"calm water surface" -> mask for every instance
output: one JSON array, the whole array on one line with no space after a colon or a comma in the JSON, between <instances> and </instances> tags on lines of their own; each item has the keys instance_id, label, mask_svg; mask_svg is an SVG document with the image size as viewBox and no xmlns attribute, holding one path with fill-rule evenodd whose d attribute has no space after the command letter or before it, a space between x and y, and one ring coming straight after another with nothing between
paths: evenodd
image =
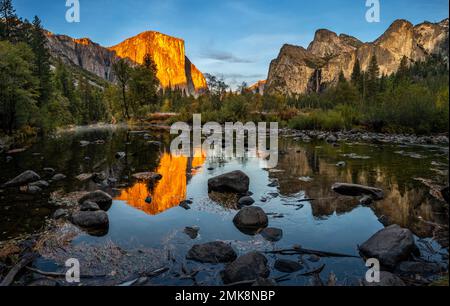
<instances>
[{"instance_id":1,"label":"calm water surface","mask_svg":"<svg viewBox=\"0 0 450 306\"><path fill-rule=\"evenodd\" d=\"M169 250L182 261L191 245L216 240L229 241L240 254L252 250L269 250L297 245L312 249L358 255L357 247L385 225L396 224L412 229L419 241L427 241L438 251L447 253L433 238L432 228L423 221L448 224L444 206L430 195L429 189L416 178L430 179L437 184L446 185L448 172L448 148L436 147L343 143L338 147L316 142L307 144L280 137L280 155L278 167L274 170L264 169L264 161L257 158L225 159L208 152L197 158L174 157L167 152L171 136L166 132L148 130L144 131L132 131L122 128L109 129L91 129L44 139L24 152L12 155L13 159L6 163L6 155L1 155L0 182L4 182L25 170L32 169L45 177L44 168L50 167L67 176L66 180L56 183L38 199L21 196L4 191L0 192L0 241L39 230L55 209L46 203L49 192L61 189L66 192L102 189L113 195L115 200L109 210L110 228L104 237L81 235L73 243L101 244L110 241L124 249L151 248ZM250 178L250 187L257 205L269 213L270 226L283 229L283 239L276 243L266 242L260 235L250 236L240 232L232 223L236 210L226 208L208 198L207 179L234 170L243 170ZM322 259L319 263L308 262L304 259L309 270L326 263L322 274L324 279L333 271L341 283L354 284L366 273L364 262L358 258ZM384 188L386 198L370 207L361 206L357 199L337 196L330 188L336 182L356 183ZM162 174L163 178L156 186L150 187L144 182L136 182L131 179L133 172L152 171ZM111 180L108 185L99 185L92 181L82 183L75 178L78 174L103 172ZM208 284L220 284L219 269L213 268L208 276L200 274ZM182 232L186 226L200 226L200 235L193 241ZM308 284L311 279L304 277L295 277L284 284ZM177 206L184 199L192 199L193 203L189 211ZM165 278L154 280L164 284L185 284L179 280ZM84 147L80 146L80 140L94 141L103 140L102 144L93 143ZM431 253L423 246L423 253L431 259L441 255ZM127 155L123 160L115 159L115 153L124 151ZM298 207L298 200L306 198L316 200L302 203L304 207ZM267 187L275 179L279 183L279 187ZM158 141L164 144L160 148L149 141ZM340 161L346 161L346 167L335 166ZM153 197L151 205L145 201L148 196ZM272 255L268 257L271 263L278 257ZM274 271L271 276L282 275Z\"/></svg>"}]
</instances>

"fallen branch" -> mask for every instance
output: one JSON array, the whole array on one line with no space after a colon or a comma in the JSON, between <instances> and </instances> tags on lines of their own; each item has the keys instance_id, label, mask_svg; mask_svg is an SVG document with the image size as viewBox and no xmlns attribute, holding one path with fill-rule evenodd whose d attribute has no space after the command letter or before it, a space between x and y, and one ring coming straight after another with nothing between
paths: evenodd
<instances>
[{"instance_id":1,"label":"fallen branch","mask_svg":"<svg viewBox=\"0 0 450 306\"><path fill-rule=\"evenodd\" d=\"M253 284L258 280L254 279L252 280L246 280L223 285L228 287L233 286L251 285ZM275 280L274 281L278 283L289 280L290 275L289 274L285 274L273 279Z\"/></svg>"},{"instance_id":2,"label":"fallen branch","mask_svg":"<svg viewBox=\"0 0 450 306\"><path fill-rule=\"evenodd\" d=\"M325 267L325 264L323 264L323 265L316 269L305 273L299 274L297 275L302 276L311 276L316 275L321 273Z\"/></svg>"},{"instance_id":3,"label":"fallen branch","mask_svg":"<svg viewBox=\"0 0 450 306\"><path fill-rule=\"evenodd\" d=\"M28 254L23 257L8 273L0 284L0 287L9 286L13 283L14 279L19 272L25 267L33 261L36 256L35 254Z\"/></svg>"},{"instance_id":4,"label":"fallen branch","mask_svg":"<svg viewBox=\"0 0 450 306\"><path fill-rule=\"evenodd\" d=\"M336 257L357 258L361 258L358 256L345 254L329 252L313 250L301 248L295 248L291 249L288 249L269 251L264 252L267 254L294 255L315 255L321 257Z\"/></svg>"},{"instance_id":5,"label":"fallen branch","mask_svg":"<svg viewBox=\"0 0 450 306\"><path fill-rule=\"evenodd\" d=\"M134 285L139 279L144 278L151 278L156 277L164 273L170 269L166 267L163 267L150 272L145 272L143 273L138 277L130 281L125 282L118 285L117 286L125 287Z\"/></svg>"},{"instance_id":6,"label":"fallen branch","mask_svg":"<svg viewBox=\"0 0 450 306\"><path fill-rule=\"evenodd\" d=\"M143 273L145 274L140 276L143 277L148 277L153 278L151 277L156 277L168 271L170 269L166 267L163 267L147 273Z\"/></svg>"}]
</instances>

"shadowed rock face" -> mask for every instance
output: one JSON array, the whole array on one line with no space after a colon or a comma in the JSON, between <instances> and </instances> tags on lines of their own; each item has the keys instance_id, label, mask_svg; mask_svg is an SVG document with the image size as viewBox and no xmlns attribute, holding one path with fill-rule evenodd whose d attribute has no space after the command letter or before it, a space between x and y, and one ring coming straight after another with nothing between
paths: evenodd
<instances>
[{"instance_id":1,"label":"shadowed rock face","mask_svg":"<svg viewBox=\"0 0 450 306\"><path fill-rule=\"evenodd\" d=\"M336 83L341 70L347 79L350 78L356 59L360 59L361 69L366 70L372 56L376 55L380 69L380 73L389 75L397 71L401 60L405 56L411 61L422 61L432 54L440 54L448 61L448 19L438 23L425 22L416 26L405 20L397 20L389 27L385 33L372 43L364 43L353 37L344 34L338 35L331 31L322 29L317 31L314 39L307 49L298 46L284 45L276 59L271 62L267 83L265 87L265 93L271 94L294 95L310 92L317 92L328 86Z\"/></svg>"},{"instance_id":2,"label":"shadowed rock face","mask_svg":"<svg viewBox=\"0 0 450 306\"><path fill-rule=\"evenodd\" d=\"M190 94L195 94L207 88L206 80L202 73L190 61L185 55L185 45L183 40L156 32L148 31L126 40L118 45L108 48L103 47L86 38L80 39L74 39L70 37L62 35L57 35L47 32L48 47L53 57L60 58L65 64L77 66L90 72L101 78L111 82L115 82L115 78L112 68L113 63L120 58L126 58L135 63L142 64L146 53L150 54L157 67L157 75L162 87L166 88L170 87L174 88L177 87L184 90Z\"/></svg>"},{"instance_id":3,"label":"shadowed rock face","mask_svg":"<svg viewBox=\"0 0 450 306\"><path fill-rule=\"evenodd\" d=\"M76 39L63 35L55 35L49 32L46 33L48 47L52 56L61 60L64 64L77 66L92 73L97 76L111 82L115 80L112 71L112 64L117 58L114 52L107 49L97 44L86 38L80 39Z\"/></svg>"}]
</instances>

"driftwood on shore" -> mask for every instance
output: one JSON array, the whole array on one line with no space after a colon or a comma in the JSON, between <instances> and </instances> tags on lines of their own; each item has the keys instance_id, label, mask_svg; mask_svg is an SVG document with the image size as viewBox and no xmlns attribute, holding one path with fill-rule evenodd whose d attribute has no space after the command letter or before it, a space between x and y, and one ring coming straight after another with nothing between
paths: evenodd
<instances>
[{"instance_id":1,"label":"driftwood on shore","mask_svg":"<svg viewBox=\"0 0 450 306\"><path fill-rule=\"evenodd\" d=\"M265 251L266 254L271 254L288 255L315 255L321 257L339 257L344 258L342 257L351 258L360 258L359 256L353 255L345 254L330 252L314 250L301 248L302 247L295 247L291 249L285 249L270 251Z\"/></svg>"},{"instance_id":2,"label":"driftwood on shore","mask_svg":"<svg viewBox=\"0 0 450 306\"><path fill-rule=\"evenodd\" d=\"M153 271L147 272L142 273L139 277L135 278L132 280L122 283L116 286L125 287L132 286L137 283L140 279L145 278L149 279L152 278L156 277L168 271L170 269L166 267L162 267L164 268L160 268Z\"/></svg>"},{"instance_id":3,"label":"driftwood on shore","mask_svg":"<svg viewBox=\"0 0 450 306\"><path fill-rule=\"evenodd\" d=\"M29 264L36 258L36 254L25 254L19 261L8 273L0 284L0 287L9 286L13 283L16 276L19 272Z\"/></svg>"}]
</instances>

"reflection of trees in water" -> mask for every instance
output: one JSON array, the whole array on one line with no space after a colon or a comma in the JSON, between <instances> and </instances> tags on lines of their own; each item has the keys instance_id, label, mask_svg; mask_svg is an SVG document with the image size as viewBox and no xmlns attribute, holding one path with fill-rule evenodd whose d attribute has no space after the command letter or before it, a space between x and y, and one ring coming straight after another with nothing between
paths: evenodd
<instances>
[{"instance_id":1,"label":"reflection of trees in water","mask_svg":"<svg viewBox=\"0 0 450 306\"><path fill-rule=\"evenodd\" d=\"M280 156L277 169L284 170L279 173L270 173L270 177L278 179L280 185L279 190L282 195L291 196L304 191L307 198L322 199L312 202L312 212L315 218L322 218L330 216L335 213L342 214L350 212L359 205L359 199L339 196L331 190L331 186L337 182L353 183L382 188L385 192L385 198L372 206L374 213L379 217L383 216L387 224L397 224L412 229L417 235L427 237L432 235L432 229L418 218L420 217L428 221L444 224L449 224L445 218L446 214L442 214L443 205L429 195L429 190L423 186L413 181L413 171L417 175L418 168L412 168L411 163L402 161L400 157L384 151L377 151L382 157L376 156L369 160L348 162L346 167L342 168L336 167L336 161L340 160L339 155L328 152L319 156L317 149L309 145L302 147L284 143L283 148L288 154ZM311 176L314 180L310 182L303 182L298 179L305 176ZM410 177L405 177L405 172L409 173ZM363 146L357 148L360 152ZM382 158L389 156L386 160Z\"/></svg>"}]
</instances>

